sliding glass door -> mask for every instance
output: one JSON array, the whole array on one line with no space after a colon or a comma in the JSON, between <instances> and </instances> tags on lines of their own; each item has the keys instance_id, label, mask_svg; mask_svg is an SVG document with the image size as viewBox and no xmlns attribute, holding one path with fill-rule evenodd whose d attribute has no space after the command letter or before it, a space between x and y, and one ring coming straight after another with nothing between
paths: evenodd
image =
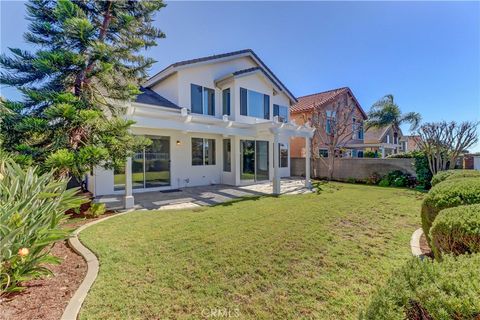
<instances>
[{"instance_id":1,"label":"sliding glass door","mask_svg":"<svg viewBox=\"0 0 480 320\"><path fill-rule=\"evenodd\" d=\"M240 157L241 155L240 164L240 174L241 180L249 180L260 181L269 179L269 145L268 141L241 140L240 149Z\"/></svg>"},{"instance_id":2,"label":"sliding glass door","mask_svg":"<svg viewBox=\"0 0 480 320\"><path fill-rule=\"evenodd\" d=\"M170 185L170 137L148 137L152 140L152 144L140 152L135 153L132 159L132 187L135 189L139 189L161 187ZM125 190L125 168L121 168L114 171L114 190Z\"/></svg>"}]
</instances>

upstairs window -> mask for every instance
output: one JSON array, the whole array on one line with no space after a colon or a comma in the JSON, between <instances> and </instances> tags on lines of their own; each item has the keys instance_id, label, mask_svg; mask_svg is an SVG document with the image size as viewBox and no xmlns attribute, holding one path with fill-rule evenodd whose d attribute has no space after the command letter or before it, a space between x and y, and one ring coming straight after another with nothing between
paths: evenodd
<instances>
[{"instance_id":1,"label":"upstairs window","mask_svg":"<svg viewBox=\"0 0 480 320\"><path fill-rule=\"evenodd\" d=\"M322 157L328 157L328 149L319 149L319 156Z\"/></svg>"},{"instance_id":2,"label":"upstairs window","mask_svg":"<svg viewBox=\"0 0 480 320\"><path fill-rule=\"evenodd\" d=\"M244 89L246 88L240 88L240 114L244 116L248 116L257 118L270 119L270 99L269 95L263 94L255 91Z\"/></svg>"},{"instance_id":3,"label":"upstairs window","mask_svg":"<svg viewBox=\"0 0 480 320\"><path fill-rule=\"evenodd\" d=\"M215 139L192 138L192 166L207 165L215 165Z\"/></svg>"},{"instance_id":4,"label":"upstairs window","mask_svg":"<svg viewBox=\"0 0 480 320\"><path fill-rule=\"evenodd\" d=\"M334 133L335 125L336 113L335 111L327 110L326 113L326 127L325 129L327 134L329 134L329 135Z\"/></svg>"},{"instance_id":5,"label":"upstairs window","mask_svg":"<svg viewBox=\"0 0 480 320\"><path fill-rule=\"evenodd\" d=\"M223 111L222 115L231 115L231 100L230 89L228 88L229 89L224 89L222 92L222 99Z\"/></svg>"},{"instance_id":6,"label":"upstairs window","mask_svg":"<svg viewBox=\"0 0 480 320\"><path fill-rule=\"evenodd\" d=\"M281 105L274 104L273 107L273 116L278 116L279 123L280 122L284 122L284 123L288 122L288 117L289 111L288 107L284 106L279 106Z\"/></svg>"},{"instance_id":7,"label":"upstairs window","mask_svg":"<svg viewBox=\"0 0 480 320\"><path fill-rule=\"evenodd\" d=\"M357 139L362 140L364 139L364 129L363 124L361 121L358 125L357 135Z\"/></svg>"},{"instance_id":8,"label":"upstairs window","mask_svg":"<svg viewBox=\"0 0 480 320\"><path fill-rule=\"evenodd\" d=\"M215 115L215 91L212 89L193 84L191 84L191 112L194 113L208 115Z\"/></svg>"}]
</instances>

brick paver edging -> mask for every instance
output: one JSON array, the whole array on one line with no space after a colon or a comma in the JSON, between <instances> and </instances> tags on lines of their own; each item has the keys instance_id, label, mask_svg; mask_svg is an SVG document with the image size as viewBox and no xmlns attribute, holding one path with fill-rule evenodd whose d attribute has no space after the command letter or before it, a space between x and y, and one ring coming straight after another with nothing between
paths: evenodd
<instances>
[{"instance_id":1,"label":"brick paver edging","mask_svg":"<svg viewBox=\"0 0 480 320\"><path fill-rule=\"evenodd\" d=\"M77 319L80 309L85 299L97 276L99 269L99 262L95 254L81 243L78 238L79 233L91 226L114 217L120 216L135 210L131 210L120 213L91 222L84 225L75 230L72 235L68 240L68 243L73 250L84 258L87 263L87 274L77 290L70 300L62 315L61 320L73 320Z\"/></svg>"},{"instance_id":2,"label":"brick paver edging","mask_svg":"<svg viewBox=\"0 0 480 320\"><path fill-rule=\"evenodd\" d=\"M423 230L421 227L413 232L410 243L412 255L418 257L422 255L424 255L423 254L420 247L420 239L423 234Z\"/></svg>"}]
</instances>

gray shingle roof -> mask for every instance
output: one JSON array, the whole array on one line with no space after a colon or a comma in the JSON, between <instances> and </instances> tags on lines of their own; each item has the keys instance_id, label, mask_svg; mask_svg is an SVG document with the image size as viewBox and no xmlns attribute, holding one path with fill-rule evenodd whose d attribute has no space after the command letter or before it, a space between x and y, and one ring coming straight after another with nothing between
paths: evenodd
<instances>
[{"instance_id":1,"label":"gray shingle roof","mask_svg":"<svg viewBox=\"0 0 480 320\"><path fill-rule=\"evenodd\" d=\"M181 108L172 102L150 89L141 87L140 90L142 93L136 97L136 98L135 102L140 103L154 105L159 106L176 109L181 109Z\"/></svg>"}]
</instances>

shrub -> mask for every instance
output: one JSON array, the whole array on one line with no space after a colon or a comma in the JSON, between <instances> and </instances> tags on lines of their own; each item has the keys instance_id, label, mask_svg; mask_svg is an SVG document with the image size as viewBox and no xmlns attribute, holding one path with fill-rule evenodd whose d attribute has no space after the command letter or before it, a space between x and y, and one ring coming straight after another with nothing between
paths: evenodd
<instances>
[{"instance_id":1,"label":"shrub","mask_svg":"<svg viewBox=\"0 0 480 320\"><path fill-rule=\"evenodd\" d=\"M472 178L457 178L459 179L446 180L438 184L431 189L423 201L421 213L422 227L427 239L428 243L431 244L429 233L432 223L439 212L443 209L460 206L460 205L475 204L480 203L480 179Z\"/></svg>"},{"instance_id":2,"label":"shrub","mask_svg":"<svg viewBox=\"0 0 480 320\"><path fill-rule=\"evenodd\" d=\"M439 183L446 180L461 178L468 177L476 177L480 178L480 171L476 170L448 170L446 171L442 171L433 176L431 183L433 187L434 186Z\"/></svg>"},{"instance_id":3,"label":"shrub","mask_svg":"<svg viewBox=\"0 0 480 320\"><path fill-rule=\"evenodd\" d=\"M368 176L365 180L365 183L371 185L375 185L379 184L379 183L382 178L378 173L374 172Z\"/></svg>"},{"instance_id":4,"label":"shrub","mask_svg":"<svg viewBox=\"0 0 480 320\"><path fill-rule=\"evenodd\" d=\"M52 173L38 175L38 169L30 167L24 170L17 164L10 160L6 160L0 166L2 171L0 177L0 295L9 292L20 291L19 283L37 277L51 273L43 264L47 263L56 263L60 261L49 253L52 244L67 237L68 231L60 228L59 223L66 217L65 211L71 208L78 207L84 200L76 195L77 189L66 190L67 180L55 180Z\"/></svg>"},{"instance_id":5,"label":"shrub","mask_svg":"<svg viewBox=\"0 0 480 320\"><path fill-rule=\"evenodd\" d=\"M106 205L103 203L92 203L87 213L88 216L94 218L98 217L104 214L106 210Z\"/></svg>"},{"instance_id":6,"label":"shrub","mask_svg":"<svg viewBox=\"0 0 480 320\"><path fill-rule=\"evenodd\" d=\"M430 189L431 185L430 183L432 178L432 174L429 167L427 158L424 152L420 151L411 151L411 152L396 154L388 156L388 158L405 158L414 159L414 164L416 176L417 184L424 187L422 189Z\"/></svg>"},{"instance_id":7,"label":"shrub","mask_svg":"<svg viewBox=\"0 0 480 320\"><path fill-rule=\"evenodd\" d=\"M480 252L480 204L461 206L442 210L435 219L430 230L430 237L432 240L433 250L437 258L440 258L442 254L451 253L456 255L468 253L476 253Z\"/></svg>"},{"instance_id":8,"label":"shrub","mask_svg":"<svg viewBox=\"0 0 480 320\"><path fill-rule=\"evenodd\" d=\"M378 153L377 153L373 151L366 151L363 153L363 157L366 158L376 158L378 157Z\"/></svg>"},{"instance_id":9,"label":"shrub","mask_svg":"<svg viewBox=\"0 0 480 320\"><path fill-rule=\"evenodd\" d=\"M404 266L392 274L384 287L380 288L374 296L365 313L360 315L360 319L390 320L417 319L434 319L439 320L462 319L476 319L480 314L480 271L480 254L464 255L456 257L446 254L442 262L434 261L427 259L421 260L417 258L413 258Z\"/></svg>"},{"instance_id":10,"label":"shrub","mask_svg":"<svg viewBox=\"0 0 480 320\"><path fill-rule=\"evenodd\" d=\"M379 183L379 186L384 187L386 187L390 186L390 183L388 178L386 177L385 177L381 179Z\"/></svg>"}]
</instances>

